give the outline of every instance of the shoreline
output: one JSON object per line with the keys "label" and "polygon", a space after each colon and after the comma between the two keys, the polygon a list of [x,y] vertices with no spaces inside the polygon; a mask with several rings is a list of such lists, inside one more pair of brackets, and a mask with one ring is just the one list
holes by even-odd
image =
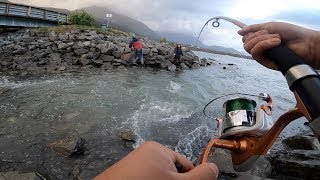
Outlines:
{"label": "shoreline", "polygon": [[[130,35],[120,32],[107,31],[103,32],[93,29],[77,29],[77,27],[60,27],[56,28],[23,29],[16,32],[12,32],[0,35],[0,71],[5,72],[12,72],[13,76],[17,71],[16,75],[37,74],[41,74],[45,73],[49,74],[54,73],[85,70],[90,69],[99,69],[108,70],[123,67],[131,67],[136,65],[133,62],[134,52],[128,46],[131,39]],[[203,66],[208,66],[212,63],[206,59],[201,59],[192,52],[189,48],[185,47],[183,52],[184,54],[179,64],[173,64],[174,58],[174,45],[167,43],[161,43],[144,38],[140,38],[144,46],[143,50],[144,60],[144,67],[156,69],[165,69],[169,71],[175,71],[193,69],[197,69]]]}

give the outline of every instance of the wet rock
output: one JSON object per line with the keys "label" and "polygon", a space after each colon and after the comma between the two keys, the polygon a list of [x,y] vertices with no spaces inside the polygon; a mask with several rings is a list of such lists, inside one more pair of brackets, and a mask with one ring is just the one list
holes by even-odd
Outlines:
{"label": "wet rock", "polygon": [[13,171],[9,172],[0,172],[0,180],[42,180],[45,178],[40,174],[35,172],[27,173],[21,173],[17,171]]}
{"label": "wet rock", "polygon": [[173,64],[167,67],[168,72],[169,71],[174,71],[178,68]]}
{"label": "wet rock", "polygon": [[185,70],[190,68],[184,63],[182,63],[181,62],[180,67]]}
{"label": "wet rock", "polygon": [[73,180],[81,180],[80,176],[81,172],[80,166],[78,165],[76,166],[72,169],[72,170],[69,175]]}
{"label": "wet rock", "polygon": [[320,178],[320,151],[318,150],[293,150],[288,152],[286,151],[279,151],[271,158],[271,162],[273,166],[273,170],[275,171],[275,174],[279,174],[287,176],[290,176],[303,179],[318,179],[319,176]]}
{"label": "wet rock", "polygon": [[191,69],[199,69],[201,66],[199,64],[195,63],[191,65]]}
{"label": "wet rock", "polygon": [[246,175],[252,175],[262,177],[268,177],[271,175],[272,171],[272,167],[270,163],[267,159],[267,158],[263,156],[258,159],[251,170],[247,172],[237,172],[234,170],[231,155],[229,151],[221,149],[216,149],[212,150],[211,154],[208,159],[208,162],[216,163],[219,168],[219,171],[224,174]]}
{"label": "wet rock", "polygon": [[123,141],[128,141],[135,142],[135,134],[132,130],[128,129],[122,129],[119,134],[119,135]]}
{"label": "wet rock", "polygon": [[282,142],[286,147],[290,149],[303,150],[320,150],[320,144],[317,138],[316,137],[306,136],[294,136],[283,140]]}
{"label": "wet rock", "polygon": [[170,61],[163,61],[165,62],[161,62],[160,67],[163,69],[165,69],[173,65]]}
{"label": "wet rock", "polygon": [[48,146],[54,151],[59,154],[65,157],[70,157],[79,155],[83,155],[86,150],[87,143],[84,138],[79,137],[75,137],[71,136],[61,140],[59,140],[49,144]]}

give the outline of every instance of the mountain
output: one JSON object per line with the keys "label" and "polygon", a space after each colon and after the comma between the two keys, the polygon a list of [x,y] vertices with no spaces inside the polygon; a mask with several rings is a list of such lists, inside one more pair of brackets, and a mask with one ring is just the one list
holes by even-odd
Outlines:
{"label": "mountain", "polygon": [[[181,44],[195,45],[197,38],[192,36],[180,33],[166,32],[159,32],[157,33],[161,35],[161,37],[167,38],[165,39],[172,42],[175,42]],[[228,48],[220,46],[212,45],[214,46],[208,46],[204,45],[201,41],[198,41],[197,46],[203,48],[209,49],[221,52],[229,53],[234,54],[244,54],[232,48]]]}
{"label": "mountain", "polygon": [[82,9],[92,14],[96,19],[96,23],[97,25],[106,24],[106,14],[108,13],[113,14],[112,19],[111,17],[110,25],[124,31],[130,32],[153,39],[155,39],[159,40],[160,36],[143,23],[124,15],[117,13],[103,7],[93,6],[89,7],[83,8]]}

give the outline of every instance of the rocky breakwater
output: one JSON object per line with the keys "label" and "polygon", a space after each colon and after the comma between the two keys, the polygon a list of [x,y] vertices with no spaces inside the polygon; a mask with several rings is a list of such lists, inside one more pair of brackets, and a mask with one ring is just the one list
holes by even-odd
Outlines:
{"label": "rocky breakwater", "polygon": [[[105,70],[111,69],[124,66],[128,67],[132,65],[133,54],[132,50],[128,47],[131,37],[123,35],[117,35],[109,33],[98,33],[94,30],[70,30],[62,32],[57,32],[53,30],[30,29],[25,29],[17,32],[0,35],[0,71],[20,74],[57,73],[63,71],[75,71],[83,69],[99,68]],[[174,55],[173,51],[174,46],[167,43],[161,43],[147,39],[141,38],[144,45],[143,53],[144,55],[145,66],[156,68],[166,69],[172,71],[183,69],[195,69],[211,64],[205,59],[200,59],[192,52],[186,49],[182,59],[182,63],[176,66],[172,62]]]}

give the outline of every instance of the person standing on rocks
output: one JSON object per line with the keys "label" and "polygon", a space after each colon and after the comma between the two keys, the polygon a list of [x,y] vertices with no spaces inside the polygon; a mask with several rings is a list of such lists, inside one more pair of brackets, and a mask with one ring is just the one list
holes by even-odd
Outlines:
{"label": "person standing on rocks", "polygon": [[180,43],[179,46],[178,44],[174,50],[174,60],[173,65],[174,63],[177,67],[181,62],[181,57],[183,56],[182,47]]}
{"label": "person standing on rocks", "polygon": [[141,66],[142,65],[144,64],[143,57],[143,50],[142,52],[143,46],[140,40],[135,37],[133,37],[131,43],[130,41],[129,48],[130,48],[135,51],[134,56],[133,64],[136,64],[140,62]]}

